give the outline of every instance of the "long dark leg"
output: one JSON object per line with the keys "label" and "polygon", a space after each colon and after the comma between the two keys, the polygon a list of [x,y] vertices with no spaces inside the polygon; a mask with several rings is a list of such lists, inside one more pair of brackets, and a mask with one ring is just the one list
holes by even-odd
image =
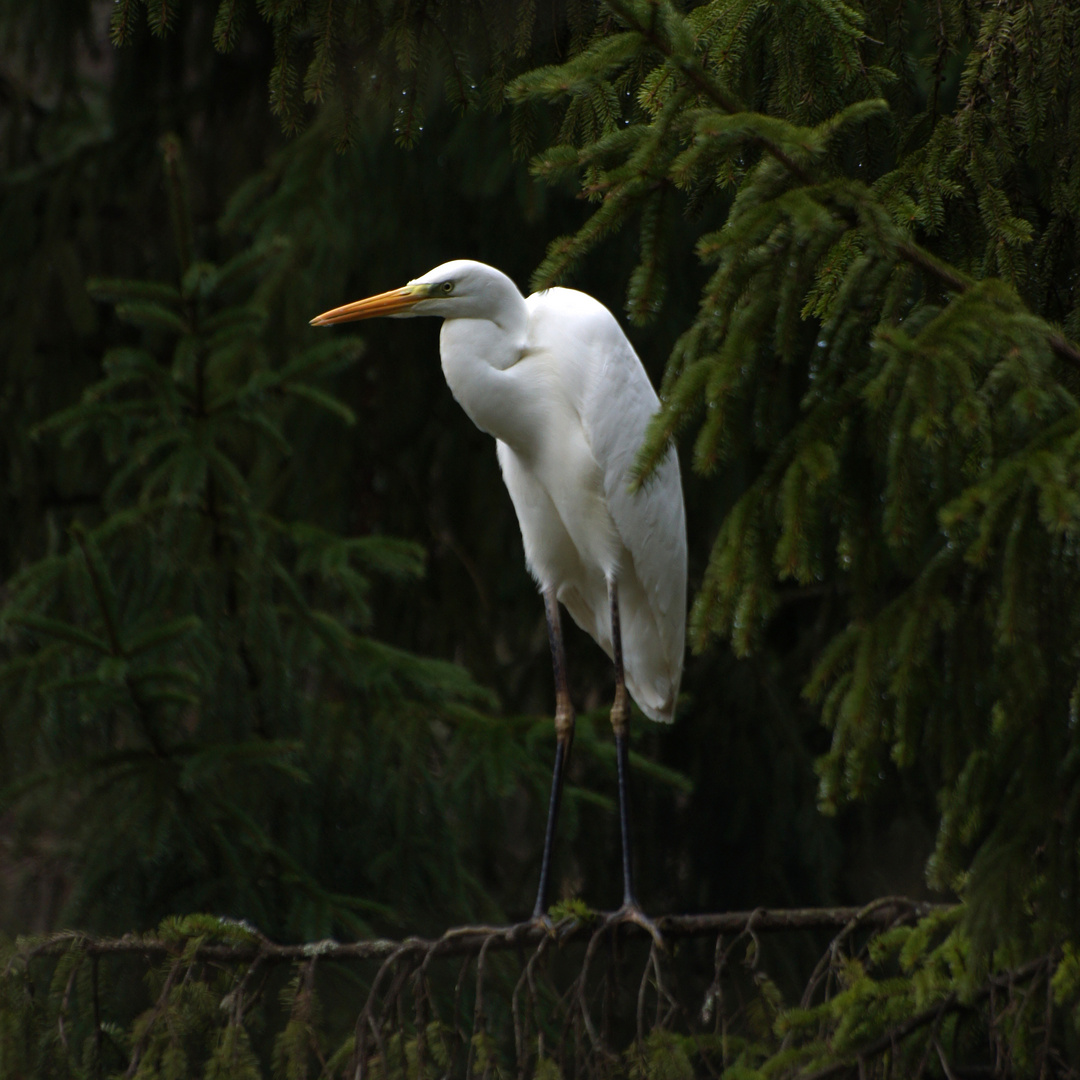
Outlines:
{"label": "long dark leg", "polygon": [[623,857],[623,878],[624,894],[622,908],[611,917],[614,922],[630,921],[643,928],[653,939],[654,947],[666,951],[665,943],[658,927],[642,910],[636,899],[633,886],[631,839],[628,755],[630,727],[630,701],[625,682],[617,583],[613,580],[608,582],[612,635],[612,648],[615,670],[615,694],[611,714],[611,721],[615,738],[618,781],[620,827]]}
{"label": "long dark leg", "polygon": [[558,602],[553,588],[544,590],[545,605],[555,684],[556,698],[555,725],[557,743],[548,815],[537,896],[532,918],[540,918],[546,913],[553,841],[556,830],[565,769],[568,765],[573,740],[575,717],[567,683],[565,657]]}
{"label": "long dark leg", "polygon": [[609,584],[609,594],[612,635],[613,656],[615,669],[615,694],[611,714],[611,721],[614,732],[616,750],[620,824],[623,858],[624,907],[637,907],[633,886],[628,773],[628,755],[631,713],[629,696],[626,690],[622,646],[617,584],[612,580]]}

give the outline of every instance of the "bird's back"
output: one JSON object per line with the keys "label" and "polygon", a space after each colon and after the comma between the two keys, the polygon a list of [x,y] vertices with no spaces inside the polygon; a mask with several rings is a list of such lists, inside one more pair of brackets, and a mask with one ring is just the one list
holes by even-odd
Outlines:
{"label": "bird's back", "polygon": [[[547,461],[525,462],[502,443],[498,455],[519,518],[531,569],[543,586],[553,586],[573,619],[611,655],[612,640],[606,576],[613,573],[618,583],[622,642],[628,690],[645,713],[655,720],[672,721],[684,654],[687,570],[685,519],[678,463],[673,447],[641,491],[630,493],[631,473],[649,421],[660,403],[638,357],[613,316],[603,305],[580,291],[559,288],[529,296],[529,337],[523,369],[533,357],[542,377],[556,381],[565,399],[563,429],[554,436]],[[594,510],[585,515],[564,510],[568,468],[575,471]],[[611,544],[601,535],[598,551],[596,536],[607,528],[613,535]],[[589,535],[584,537],[577,519],[587,518]],[[583,470],[577,462],[581,456],[589,458]]]}

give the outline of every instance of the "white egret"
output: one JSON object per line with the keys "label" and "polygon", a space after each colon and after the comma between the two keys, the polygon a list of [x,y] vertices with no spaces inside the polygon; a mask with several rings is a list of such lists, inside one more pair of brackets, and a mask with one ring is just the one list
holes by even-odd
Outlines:
{"label": "white egret", "polygon": [[660,403],[635,351],[607,307],[580,291],[556,287],[524,298],[508,276],[485,264],[459,259],[441,265],[403,287],[330,310],[312,320],[313,325],[328,325],[377,316],[434,316],[443,318],[440,341],[442,368],[452,394],[478,428],[497,439],[497,455],[522,533],[526,563],[544,596],[555,678],[557,743],[551,796],[534,918],[543,918],[562,783],[573,739],[575,715],[568,691],[559,602],[615,663],[615,692],[611,718],[616,742],[625,916],[648,926],[634,895],[631,865],[627,765],[631,696],[650,719],[672,722],[684,656],[687,557],[684,508],[677,458],[673,447],[641,491],[631,492],[632,470],[649,421]]}

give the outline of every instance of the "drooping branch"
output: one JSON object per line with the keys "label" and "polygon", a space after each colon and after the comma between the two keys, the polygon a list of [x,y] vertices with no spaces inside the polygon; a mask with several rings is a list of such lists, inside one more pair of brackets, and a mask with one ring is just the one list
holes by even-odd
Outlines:
{"label": "drooping branch", "polygon": [[[288,1017],[274,1045],[297,1067],[313,1054],[326,1076],[379,1079],[489,1076],[494,1061],[526,1078],[551,1061],[566,1078],[616,1078],[630,1061],[651,1075],[661,1072],[719,1077],[730,1069],[778,1052],[786,1055],[791,1080],[820,1080],[865,1069],[885,1057],[905,1075],[920,1076],[934,1056],[963,1071],[999,1056],[1012,1060],[1016,1030],[1043,1037],[1035,1059],[1044,1063],[1057,1051],[1052,1038],[1061,951],[1052,951],[1009,970],[986,973],[980,986],[965,994],[933,974],[946,954],[954,962],[966,952],[959,907],[885,896],[863,907],[805,908],[657,917],[664,948],[618,914],[581,911],[556,921],[456,927],[439,937],[280,945],[245,924],[203,916],[167,920],[160,935],[101,939],[73,933],[16,945],[4,973],[11,1002],[23,1001],[27,1014],[49,1025],[72,1061],[86,1045],[99,1074],[110,1061],[119,1073],[157,1075],[154,1064],[178,1038],[218,1054],[228,1033],[268,1021],[265,1003],[280,996]],[[131,1032],[127,1042],[111,1038],[118,1024],[96,1000],[84,1001],[75,987],[87,956],[93,968],[123,958],[154,967],[149,1000],[118,1026]],[[806,945],[821,952],[798,1006],[789,1006],[770,970],[778,961],[786,979],[807,960]],[[944,1038],[964,1016],[975,1016],[989,1035],[979,1050]],[[60,1004],[40,1009],[33,990],[49,981]],[[319,998],[329,992],[335,1001],[333,1026],[320,1021]],[[793,932],[797,943],[766,946],[763,937]],[[712,947],[674,947],[701,938],[716,940]],[[285,991],[279,995],[282,966],[293,969]],[[918,971],[931,976],[917,993]],[[825,931],[816,945],[805,931]],[[910,978],[894,977],[896,961]],[[218,1006],[193,1010],[194,1001]],[[353,969],[342,983],[342,963]]]}
{"label": "drooping branch", "polygon": [[[697,60],[680,53],[671,40],[659,31],[655,14],[651,23],[644,22],[624,0],[606,0],[607,5],[636,33],[677,69],[697,93],[728,115],[743,111],[743,106],[713,80]],[[973,286],[975,281],[913,241],[899,234],[889,239],[898,257],[939,283],[946,291],[961,294]],[[780,163],[790,175],[804,187],[814,186],[817,181],[810,171],[772,140],[758,133],[749,141]],[[1048,328],[1046,336],[1047,343],[1058,358],[1080,369],[1080,349],[1059,332]],[[833,209],[852,226],[858,223],[854,210]]]}
{"label": "drooping branch", "polygon": [[798,1080],[825,1080],[851,1069],[855,1063],[876,1057],[886,1052],[913,1033],[931,1024],[938,1024],[944,1016],[961,1009],[974,1009],[991,996],[996,989],[1025,983],[1046,969],[1053,961],[1052,956],[1041,956],[1017,968],[989,978],[986,983],[972,994],[961,998],[955,991],[933,1006],[892,1026],[879,1037],[861,1046],[857,1053],[848,1055],[845,1059],[808,1073],[799,1074]]}

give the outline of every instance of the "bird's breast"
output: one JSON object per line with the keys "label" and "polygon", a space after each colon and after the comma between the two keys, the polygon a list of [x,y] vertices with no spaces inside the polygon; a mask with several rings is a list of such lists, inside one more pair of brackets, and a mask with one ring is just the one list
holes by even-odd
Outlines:
{"label": "bird's breast", "polygon": [[444,377],[455,399],[477,427],[523,453],[532,453],[543,430],[546,394],[536,392],[535,380],[522,370],[521,357],[524,348],[494,325],[483,320],[445,320],[441,334],[440,351]]}
{"label": "bird's breast", "polygon": [[530,566],[542,583],[560,588],[570,583],[584,590],[586,578],[591,582],[589,589],[599,588],[604,593],[603,579],[615,575],[620,564],[622,548],[604,493],[604,477],[593,456],[576,415],[549,416],[549,422],[525,453],[508,446],[500,453],[506,483],[517,512]]}

